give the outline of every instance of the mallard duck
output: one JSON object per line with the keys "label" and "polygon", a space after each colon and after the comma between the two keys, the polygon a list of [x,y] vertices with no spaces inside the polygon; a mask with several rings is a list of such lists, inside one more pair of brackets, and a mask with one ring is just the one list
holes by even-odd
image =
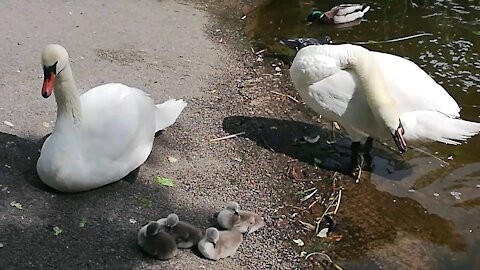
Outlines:
{"label": "mallard duck", "polygon": [[310,22],[319,22],[329,24],[342,24],[352,22],[363,17],[364,15],[370,8],[368,5],[360,4],[343,4],[334,7],[326,12],[314,11],[308,15],[307,20]]}
{"label": "mallard duck", "polygon": [[326,118],[337,122],[344,127],[352,141],[352,154],[349,172],[357,168],[360,142],[366,143],[366,158],[370,156],[373,138],[384,140],[391,136],[401,153],[407,150],[407,141],[434,141],[456,145],[480,132],[480,123],[459,119],[460,108],[454,99],[424,71],[413,62],[395,55],[371,51],[359,46],[348,44],[337,45],[304,43],[302,39],[290,39],[282,42],[297,52],[290,69],[290,76],[297,91],[309,107]]}
{"label": "mallard duck", "polygon": [[42,53],[42,60],[44,76],[42,91],[42,97],[47,98],[54,92],[57,105],[57,116],[54,130],[42,146],[40,158],[37,163],[37,172],[43,182],[52,188],[64,192],[80,192],[100,187],[111,183],[120,180],[145,162],[152,149],[155,133],[173,124],[186,105],[185,101],[172,99],[156,106],[149,95],[141,90],[118,83],[112,83],[98,86],[79,96],[70,65],[67,51],[60,45],[52,44],[45,47]]}

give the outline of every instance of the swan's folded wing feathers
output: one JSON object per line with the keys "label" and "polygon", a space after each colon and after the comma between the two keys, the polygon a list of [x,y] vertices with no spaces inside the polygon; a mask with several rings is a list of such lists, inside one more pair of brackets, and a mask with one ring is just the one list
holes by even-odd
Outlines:
{"label": "swan's folded wing feathers", "polygon": [[84,153],[103,158],[120,161],[123,157],[132,160],[137,159],[136,151],[144,152],[148,146],[144,143],[151,144],[155,130],[155,116],[153,100],[149,97],[143,91],[120,84],[107,84],[92,89],[81,96],[82,107],[83,111],[82,135],[88,143],[83,146]]}
{"label": "swan's folded wing feathers", "polygon": [[429,140],[441,142],[443,143],[457,145],[466,140],[479,133],[480,129],[480,123],[473,122],[451,117],[435,111],[416,111],[402,114],[402,122],[406,131],[405,136],[405,140]]}
{"label": "swan's folded wing feathers", "polygon": [[399,109],[400,113],[417,110],[434,110],[453,117],[459,117],[460,108],[455,100],[451,97],[447,91],[434,80],[422,69],[417,65],[411,61],[395,55],[377,52],[373,52],[374,55],[383,72],[390,91],[396,102]]}

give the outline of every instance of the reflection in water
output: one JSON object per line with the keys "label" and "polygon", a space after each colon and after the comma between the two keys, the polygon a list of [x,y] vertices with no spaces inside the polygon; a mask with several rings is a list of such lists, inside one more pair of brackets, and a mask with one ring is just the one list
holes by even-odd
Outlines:
{"label": "reflection in water", "polygon": [[[372,183],[366,181],[359,185],[351,184],[346,186],[346,192],[341,206],[342,210],[341,215],[344,226],[345,233],[341,233],[346,237],[336,245],[335,252],[346,259],[354,257],[362,258],[375,253],[375,257],[383,257],[377,250],[395,248],[398,256],[404,258],[420,259],[433,255],[425,250],[419,253],[420,249],[415,251],[403,248],[403,238],[415,239],[420,243],[430,243],[438,245],[435,249],[441,250],[443,246],[454,252],[465,251],[465,240],[455,231],[453,223],[444,219],[437,215],[426,211],[424,207],[414,200],[407,198],[398,198],[386,192],[379,192]],[[433,258],[425,258],[430,260]]]}
{"label": "reflection in water", "polygon": [[[418,146],[430,156],[411,148],[400,160],[377,156],[374,161],[375,168],[370,178],[375,188],[365,180],[362,184],[348,189],[349,193],[342,205],[342,215],[349,220],[345,226],[351,239],[344,242],[343,250],[336,251],[343,257],[352,261],[363,256],[382,257],[384,262],[388,261],[387,255],[405,258],[405,266],[418,258],[417,268],[472,269],[480,266],[480,256],[474,251],[480,248],[480,155],[476,149],[480,149],[480,135],[459,146],[452,146],[435,143]],[[418,64],[453,96],[462,108],[461,117],[468,120],[480,121],[480,76],[478,71],[480,67],[480,50],[478,46],[480,39],[480,2],[468,0],[443,0],[369,1],[371,9],[360,24],[344,28],[307,23],[306,18],[312,9],[327,10],[333,6],[347,1],[284,0],[268,2],[247,15],[245,32],[259,50],[266,48],[271,55],[283,55],[292,53],[278,43],[278,39],[288,37],[315,37],[330,35],[336,43],[375,40],[386,40],[421,33],[431,33],[431,36],[391,43],[364,45],[370,49],[400,55]],[[461,192],[458,200],[450,192]],[[414,254],[399,253],[402,249]],[[418,255],[423,253],[425,260]]]}

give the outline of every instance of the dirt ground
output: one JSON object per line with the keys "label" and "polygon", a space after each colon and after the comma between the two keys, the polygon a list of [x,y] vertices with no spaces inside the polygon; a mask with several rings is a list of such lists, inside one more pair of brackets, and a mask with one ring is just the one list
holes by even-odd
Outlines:
{"label": "dirt ground", "polygon": [[[270,147],[289,145],[291,136],[302,134],[303,126],[291,129],[274,115],[292,102],[283,97],[266,94],[256,71],[254,55],[245,50],[233,50],[246,47],[246,41],[232,32],[235,27],[216,29],[209,2],[141,1],[70,1],[49,0],[40,2],[7,0],[2,3],[0,22],[2,44],[0,120],[0,269],[291,269],[303,267],[297,251],[291,247],[291,236],[295,229],[288,226],[288,217],[281,215],[292,186],[286,177],[287,161],[292,160],[288,147],[279,153]],[[83,90],[108,82],[119,82],[145,90],[159,103],[170,97],[186,99],[188,105],[176,124],[157,137],[150,157],[140,169],[135,181],[121,181],[92,191],[76,194],[60,194],[45,187],[36,174],[35,166],[43,140],[52,130],[56,107],[53,98],[44,100],[40,94],[42,79],[40,52],[45,44],[60,43],[69,51],[77,85]],[[175,212],[183,219],[204,229],[212,225],[212,215],[232,199],[239,202],[244,209],[254,210],[265,217],[268,226],[249,237],[233,258],[213,262],[200,258],[195,251],[185,250],[169,262],[156,261],[144,255],[136,246],[136,233],[143,224]],[[239,131],[248,131],[244,136],[209,144],[210,139],[234,133]],[[157,175],[175,179],[174,187],[159,186],[154,180]],[[275,127],[287,133],[269,133],[261,127]],[[266,81],[277,83],[271,69]],[[265,146],[265,139],[275,138],[274,146]],[[21,203],[22,209],[10,206],[13,201]],[[175,157],[179,162],[169,163],[167,156]],[[227,8],[229,3],[217,2]]]}

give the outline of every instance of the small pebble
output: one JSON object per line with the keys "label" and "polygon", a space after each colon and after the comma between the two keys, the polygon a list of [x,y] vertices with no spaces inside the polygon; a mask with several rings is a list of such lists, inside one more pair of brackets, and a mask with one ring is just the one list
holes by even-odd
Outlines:
{"label": "small pebble", "polygon": [[281,68],[279,67],[275,67],[275,71],[278,72],[282,71],[281,70]]}
{"label": "small pebble", "polygon": [[440,195],[437,193],[433,193],[434,196],[437,197]]}
{"label": "small pebble", "polygon": [[137,222],[134,218],[130,218],[129,221],[132,225],[133,224],[137,223]]}
{"label": "small pebble", "polygon": [[168,156],[167,158],[170,163],[174,163],[178,161],[178,159],[176,159],[176,158],[172,156]]}
{"label": "small pebble", "polygon": [[0,243],[0,248],[3,248],[4,246],[4,244],[2,243]]}
{"label": "small pebble", "polygon": [[3,123],[8,126],[13,127],[14,126],[11,122],[7,121],[4,121]]}
{"label": "small pebble", "polygon": [[460,200],[461,199],[460,195],[462,195],[462,193],[454,191],[453,191],[449,193],[451,194],[450,195],[454,197],[456,200]]}
{"label": "small pebble", "polygon": [[416,191],[413,189],[409,189],[408,192],[413,193]]}
{"label": "small pebble", "polygon": [[480,184],[477,184],[476,187],[479,188],[480,188]]}

